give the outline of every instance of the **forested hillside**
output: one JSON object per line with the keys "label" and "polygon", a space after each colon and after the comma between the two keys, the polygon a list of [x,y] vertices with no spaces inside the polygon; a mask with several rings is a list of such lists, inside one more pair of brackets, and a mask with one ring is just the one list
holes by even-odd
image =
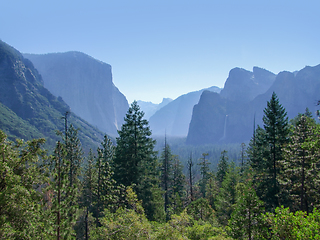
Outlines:
{"label": "forested hillside", "polygon": [[248,146],[241,144],[241,161],[236,163],[227,151],[222,151],[216,170],[211,171],[208,153],[204,152],[199,159],[190,154],[185,173],[179,156],[173,154],[167,140],[159,155],[154,151],[155,141],[151,137],[149,125],[137,103],[133,102],[127,113],[115,145],[106,135],[99,148],[91,150],[87,156],[83,154],[83,146],[78,137],[78,131],[71,125],[67,125],[57,141],[54,153],[49,157],[42,147],[46,139],[36,139],[26,142],[19,140],[11,143],[0,130],[0,234],[2,239],[317,239],[320,233],[319,186],[320,124],[316,123],[308,109],[289,121],[286,110],[274,92],[263,110],[263,126],[256,128]]}

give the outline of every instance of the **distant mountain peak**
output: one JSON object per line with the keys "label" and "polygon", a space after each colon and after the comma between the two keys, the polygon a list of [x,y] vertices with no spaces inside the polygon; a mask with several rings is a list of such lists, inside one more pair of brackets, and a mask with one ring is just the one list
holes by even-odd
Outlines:
{"label": "distant mountain peak", "polygon": [[271,72],[259,67],[253,67],[253,72],[238,67],[230,70],[229,75],[225,83],[224,87],[221,91],[221,96],[225,98],[233,101],[237,101],[248,102],[252,100],[257,96],[267,91],[273,83],[275,79],[276,75]]}

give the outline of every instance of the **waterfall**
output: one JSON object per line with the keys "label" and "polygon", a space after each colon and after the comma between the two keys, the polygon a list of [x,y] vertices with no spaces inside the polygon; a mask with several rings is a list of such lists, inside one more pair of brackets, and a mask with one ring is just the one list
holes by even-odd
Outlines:
{"label": "waterfall", "polygon": [[226,132],[227,120],[228,115],[225,116],[224,130],[223,135],[220,139],[219,141],[221,141],[225,140],[226,136]]}

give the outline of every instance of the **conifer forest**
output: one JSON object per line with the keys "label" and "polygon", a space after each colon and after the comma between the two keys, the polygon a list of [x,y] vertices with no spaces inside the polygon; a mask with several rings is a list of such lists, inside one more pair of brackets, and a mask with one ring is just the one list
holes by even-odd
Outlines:
{"label": "conifer forest", "polygon": [[274,92],[263,112],[263,125],[255,126],[250,142],[241,144],[238,161],[225,150],[221,151],[218,162],[214,167],[208,152],[204,152],[198,157],[191,152],[186,152],[187,160],[182,160],[181,156],[174,154],[166,138],[160,151],[155,150],[156,142],[153,138],[148,122],[136,101],[131,104],[117,138],[113,140],[106,135],[99,148],[86,152],[78,137],[78,130],[68,118],[67,112],[61,120],[65,123],[64,130],[56,132],[60,140],[56,142],[54,151],[46,150],[44,146],[46,140],[42,138],[29,141],[18,139],[14,141],[8,140],[4,132],[0,131],[0,239],[252,239],[320,239],[320,126],[308,109],[292,119],[288,119],[286,110]]}

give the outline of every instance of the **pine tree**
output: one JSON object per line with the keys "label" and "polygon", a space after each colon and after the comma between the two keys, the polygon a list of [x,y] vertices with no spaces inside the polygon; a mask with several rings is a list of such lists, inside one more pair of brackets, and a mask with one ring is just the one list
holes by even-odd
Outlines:
{"label": "pine tree", "polygon": [[67,239],[72,238],[75,234],[73,228],[76,222],[76,212],[78,208],[77,203],[77,193],[77,189],[74,184],[70,187],[70,161],[67,160],[67,154],[63,144],[57,142],[53,158],[51,164],[50,164],[52,176],[51,178],[50,189],[52,206],[51,211],[54,224],[55,234],[57,239]]}
{"label": "pine tree", "polygon": [[51,223],[47,217],[48,209],[48,205],[43,196],[46,191],[46,184],[48,181],[48,173],[43,163],[45,157],[45,153],[41,148],[45,141],[44,139],[32,140],[27,142],[17,139],[15,143],[7,140],[7,136],[0,130],[0,239],[44,239],[51,230]]}
{"label": "pine tree", "polygon": [[171,153],[170,147],[167,143],[165,137],[165,145],[163,151],[161,155],[161,185],[162,189],[164,192],[164,209],[166,214],[166,218],[167,222],[170,219],[169,212],[170,199],[172,195],[172,182],[173,178],[172,173],[173,175],[172,168],[172,157],[173,157]]}
{"label": "pine tree", "polygon": [[70,186],[73,186],[74,184],[78,187],[80,187],[80,182],[79,177],[81,173],[80,170],[80,166],[83,159],[83,153],[81,143],[79,138],[78,137],[78,129],[75,129],[73,125],[71,123],[66,133],[66,137],[64,140],[64,147],[66,151],[66,157],[68,160],[70,165],[69,174],[69,182]]}
{"label": "pine tree", "polygon": [[96,184],[96,178],[94,166],[95,162],[95,157],[92,151],[92,149],[90,149],[87,159],[87,164],[85,167],[83,186],[81,197],[80,208],[83,208],[83,213],[82,220],[84,221],[78,221],[77,225],[78,229],[76,229],[77,235],[77,239],[81,239],[85,237],[85,239],[89,239],[90,233],[90,225],[92,225],[92,222],[90,220],[90,213],[93,212],[93,207],[94,191]]}
{"label": "pine tree", "polygon": [[97,148],[97,153],[98,155],[95,164],[96,177],[95,175],[96,182],[94,186],[93,203],[93,215],[95,218],[97,227],[100,226],[99,218],[103,216],[104,209],[115,210],[115,205],[117,201],[117,191],[115,187],[116,183],[113,178],[113,173],[111,169],[111,164],[113,160],[114,156],[114,150],[115,148],[111,140],[105,134],[102,144],[102,148]]}
{"label": "pine tree", "polygon": [[199,185],[200,185],[200,191],[203,198],[205,198],[206,194],[206,187],[209,177],[209,170],[210,170],[209,166],[210,162],[206,158],[206,156],[210,155],[207,153],[203,153],[201,158],[198,160],[201,161],[197,164],[200,166],[200,171],[201,177]]}
{"label": "pine tree", "polygon": [[173,169],[172,188],[171,205],[173,212],[173,214],[178,214],[182,212],[183,208],[183,201],[185,197],[185,183],[186,179],[184,174],[183,173],[183,166],[181,162],[178,157],[179,156],[173,156],[173,166],[172,164]]}
{"label": "pine tree", "polygon": [[267,102],[267,106],[264,110],[263,123],[264,121],[264,128],[262,129],[258,127],[250,144],[249,154],[252,168],[257,172],[254,181],[257,186],[257,195],[265,202],[267,211],[273,211],[279,204],[278,193],[279,195],[279,184],[277,178],[280,171],[279,166],[279,162],[282,158],[283,151],[283,147],[288,141],[288,137],[289,131],[287,113],[279,101],[275,93],[273,93],[269,102]]}
{"label": "pine tree", "polygon": [[208,199],[208,201],[211,207],[215,210],[216,210],[215,202],[219,193],[219,189],[217,180],[215,178],[214,174],[210,173],[210,176],[207,182],[206,189],[206,199]]}
{"label": "pine tree", "polygon": [[118,184],[122,184],[125,186],[135,185],[134,189],[136,192],[139,200],[141,200],[146,212],[148,219],[153,219],[153,207],[156,202],[153,195],[159,187],[159,174],[156,153],[154,150],[155,141],[151,137],[151,132],[149,128],[147,120],[143,119],[144,113],[140,109],[140,108],[135,100],[131,105],[126,115],[125,122],[122,126],[121,130],[118,131],[119,135],[117,139],[117,146],[115,152],[115,158],[113,162],[114,178]]}
{"label": "pine tree", "polygon": [[228,161],[227,150],[226,152],[225,150],[221,152],[220,160],[218,164],[216,176],[218,183],[219,189],[222,185],[222,183],[228,170]]}
{"label": "pine tree", "polygon": [[194,165],[192,157],[192,153],[191,152],[190,157],[187,163],[188,177],[189,186],[190,198],[190,202],[194,201],[194,191],[193,187],[194,183],[194,171],[193,167]]}
{"label": "pine tree", "polygon": [[240,174],[242,175],[245,169],[245,167],[247,160],[246,145],[245,143],[241,143],[240,159],[241,163],[240,161]]}
{"label": "pine tree", "polygon": [[233,211],[234,206],[236,199],[236,185],[238,184],[239,180],[239,174],[235,166],[234,162],[232,162],[228,168],[228,171],[223,181],[221,186],[220,191],[215,202],[216,212],[217,217],[219,222],[223,225],[227,225],[229,219]]}
{"label": "pine tree", "polygon": [[237,198],[235,206],[228,224],[229,231],[231,236],[235,239],[264,239],[263,233],[266,232],[267,228],[263,220],[262,214],[264,213],[263,203],[258,197],[254,189],[250,183],[239,183],[236,188],[237,192]]}
{"label": "pine tree", "polygon": [[282,202],[285,206],[290,206],[291,210],[294,211],[301,210],[310,213],[315,206],[319,206],[319,202],[320,196],[318,192],[320,180],[319,175],[319,167],[317,163],[320,156],[319,151],[319,147],[315,143],[319,140],[319,135],[316,131],[316,125],[315,120],[308,116],[308,111],[306,114],[300,115],[293,122],[293,126],[292,133],[290,137],[290,142],[284,149],[284,158],[281,164],[283,167],[283,174],[279,175],[279,180],[282,187],[282,195],[284,195]]}

